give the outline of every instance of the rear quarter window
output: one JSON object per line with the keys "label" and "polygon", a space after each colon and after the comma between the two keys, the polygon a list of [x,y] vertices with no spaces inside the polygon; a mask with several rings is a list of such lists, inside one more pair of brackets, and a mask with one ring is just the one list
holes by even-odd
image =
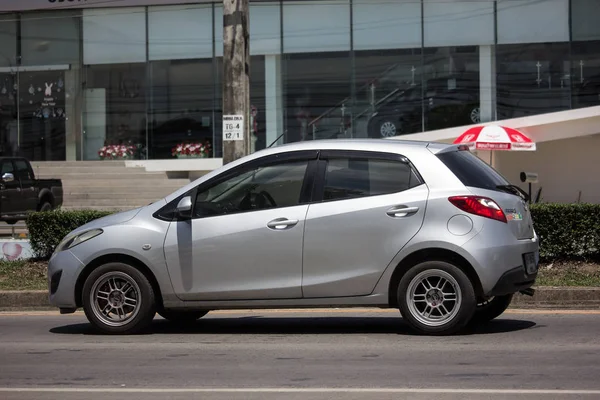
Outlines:
{"label": "rear quarter window", "polygon": [[482,160],[468,151],[453,151],[439,154],[437,156],[456,176],[465,186],[491,190],[497,190],[497,186],[502,185],[509,185],[509,183],[504,177]]}

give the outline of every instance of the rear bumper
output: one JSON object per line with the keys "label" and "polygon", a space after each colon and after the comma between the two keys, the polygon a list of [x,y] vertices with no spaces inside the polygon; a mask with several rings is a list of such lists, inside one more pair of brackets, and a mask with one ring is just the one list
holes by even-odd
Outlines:
{"label": "rear bumper", "polygon": [[492,296],[499,296],[512,294],[531,287],[534,284],[537,277],[537,272],[533,274],[529,275],[526,272],[524,266],[521,266],[507,271],[501,276],[496,284],[492,289],[489,295]]}

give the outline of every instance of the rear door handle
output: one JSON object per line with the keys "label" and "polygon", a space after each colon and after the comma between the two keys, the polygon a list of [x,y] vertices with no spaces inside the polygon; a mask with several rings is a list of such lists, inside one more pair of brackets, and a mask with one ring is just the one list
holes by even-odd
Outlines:
{"label": "rear door handle", "polygon": [[286,218],[278,218],[267,223],[267,227],[271,229],[278,230],[283,230],[294,226],[300,221],[296,220],[290,220]]}
{"label": "rear door handle", "polygon": [[408,216],[418,212],[419,208],[420,207],[418,207],[396,206],[391,208],[385,213],[389,216],[396,218]]}

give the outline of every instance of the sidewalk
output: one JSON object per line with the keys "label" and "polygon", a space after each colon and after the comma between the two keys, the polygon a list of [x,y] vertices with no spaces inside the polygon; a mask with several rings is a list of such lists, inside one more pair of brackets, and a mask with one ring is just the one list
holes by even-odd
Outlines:
{"label": "sidewalk", "polygon": [[[600,287],[538,287],[533,297],[519,294],[515,295],[512,303],[511,308],[541,308],[584,309],[600,309]],[[0,311],[11,311],[23,309],[31,310],[44,309],[52,309],[48,302],[48,295],[47,291],[0,291]]]}

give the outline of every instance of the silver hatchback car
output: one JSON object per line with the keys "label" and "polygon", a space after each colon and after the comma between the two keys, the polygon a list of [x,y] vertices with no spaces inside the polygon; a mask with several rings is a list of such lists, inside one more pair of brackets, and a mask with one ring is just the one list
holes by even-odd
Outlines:
{"label": "silver hatchback car", "polygon": [[452,334],[473,322],[485,322],[502,314],[517,291],[530,294],[537,275],[539,244],[527,204],[527,195],[462,146],[381,139],[314,141],[263,150],[219,168],[152,205],[98,219],[73,231],[58,246],[49,263],[48,274],[50,303],[69,314],[82,306],[91,324],[101,332],[117,334],[135,333],[149,326],[156,313],[167,319],[179,323],[195,321],[212,310],[229,309],[341,307],[398,308],[408,325],[423,334]]}

